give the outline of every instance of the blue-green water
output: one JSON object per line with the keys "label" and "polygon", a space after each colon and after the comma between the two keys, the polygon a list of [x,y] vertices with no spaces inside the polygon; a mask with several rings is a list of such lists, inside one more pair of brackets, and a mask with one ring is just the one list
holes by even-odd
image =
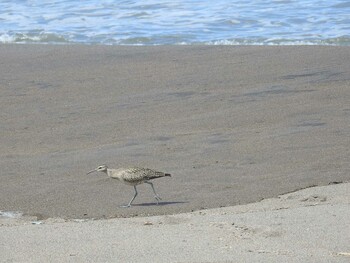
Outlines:
{"label": "blue-green water", "polygon": [[127,45],[156,45],[207,44],[211,45],[220,44],[228,45],[245,44],[257,45],[284,44],[298,45],[305,44],[328,45],[350,45],[350,1],[338,0],[329,1],[301,0],[278,0],[272,1],[256,0],[248,1],[238,0],[230,1],[226,0],[204,1],[189,0],[185,1],[96,1],[92,0],[82,1],[25,1],[0,1],[0,43],[73,43]]}

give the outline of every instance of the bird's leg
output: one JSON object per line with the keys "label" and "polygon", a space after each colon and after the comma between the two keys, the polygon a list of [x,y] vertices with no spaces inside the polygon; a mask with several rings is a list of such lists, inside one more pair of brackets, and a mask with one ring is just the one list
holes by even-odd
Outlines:
{"label": "bird's leg", "polygon": [[124,208],[131,207],[131,204],[134,200],[138,194],[136,187],[136,185],[134,185],[135,194],[134,195],[128,204],[129,205],[127,205],[120,206]]}
{"label": "bird's leg", "polygon": [[149,184],[149,186],[150,184],[155,195],[154,198],[156,199],[157,203],[158,206],[159,202],[161,199],[157,194],[155,191],[153,184],[153,183],[146,181],[145,183]]}

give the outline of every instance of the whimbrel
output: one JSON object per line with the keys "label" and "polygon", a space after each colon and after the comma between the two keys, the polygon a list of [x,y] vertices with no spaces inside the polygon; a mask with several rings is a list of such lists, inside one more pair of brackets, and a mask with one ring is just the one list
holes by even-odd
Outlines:
{"label": "whimbrel", "polygon": [[149,182],[149,180],[167,176],[172,176],[168,173],[161,172],[146,168],[142,168],[136,167],[128,168],[110,169],[105,165],[100,165],[95,169],[86,173],[89,174],[96,171],[104,172],[113,179],[117,179],[122,182],[126,184],[134,186],[135,194],[127,205],[120,206],[123,207],[130,207],[132,203],[138,194],[137,190],[136,185],[140,184],[145,183],[149,184],[152,188],[154,194],[154,198],[156,199],[158,206],[160,198],[156,193],[154,188],[153,183]]}

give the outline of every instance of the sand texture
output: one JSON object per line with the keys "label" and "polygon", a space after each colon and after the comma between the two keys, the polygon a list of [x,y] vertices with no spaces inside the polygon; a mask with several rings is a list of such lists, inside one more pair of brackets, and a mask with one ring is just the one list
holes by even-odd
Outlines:
{"label": "sand texture", "polygon": [[212,209],[174,215],[167,215],[150,217],[124,218],[80,222],[75,220],[50,219],[42,221],[33,221],[29,218],[15,219],[0,219],[0,248],[1,262],[170,262],[298,262],[302,263],[307,262],[323,263],[328,262],[350,262],[350,183],[306,189],[256,203],[232,207]]}
{"label": "sand texture", "polygon": [[[198,46],[130,47],[97,46],[0,45],[0,211],[19,211],[39,219],[51,218],[78,219],[162,215],[249,203],[312,186],[347,181],[350,177],[350,47],[240,47]],[[133,194],[133,189],[101,174],[85,174],[104,162],[112,168],[137,165],[156,169],[173,174],[172,178],[157,179],[154,183],[157,192],[163,199],[159,206],[155,205],[152,192],[148,185],[141,185],[134,207],[127,209],[118,208],[129,201]],[[75,223],[68,223],[64,231],[70,231]],[[115,232],[125,223],[117,223]]]}

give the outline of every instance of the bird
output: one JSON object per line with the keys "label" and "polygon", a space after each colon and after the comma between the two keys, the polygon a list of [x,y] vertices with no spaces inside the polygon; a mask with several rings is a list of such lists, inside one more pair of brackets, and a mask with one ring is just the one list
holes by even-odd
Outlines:
{"label": "bird", "polygon": [[145,183],[150,185],[152,189],[154,194],[154,198],[156,199],[158,205],[161,199],[155,191],[153,184],[150,180],[167,176],[171,177],[171,174],[157,171],[152,169],[147,168],[135,167],[126,168],[110,169],[107,165],[103,164],[92,170],[87,173],[88,174],[95,172],[102,172],[106,174],[113,179],[117,179],[125,184],[133,186],[135,191],[134,195],[130,201],[127,205],[123,205],[120,207],[131,207],[132,203],[138,194],[136,186],[140,184]]}

